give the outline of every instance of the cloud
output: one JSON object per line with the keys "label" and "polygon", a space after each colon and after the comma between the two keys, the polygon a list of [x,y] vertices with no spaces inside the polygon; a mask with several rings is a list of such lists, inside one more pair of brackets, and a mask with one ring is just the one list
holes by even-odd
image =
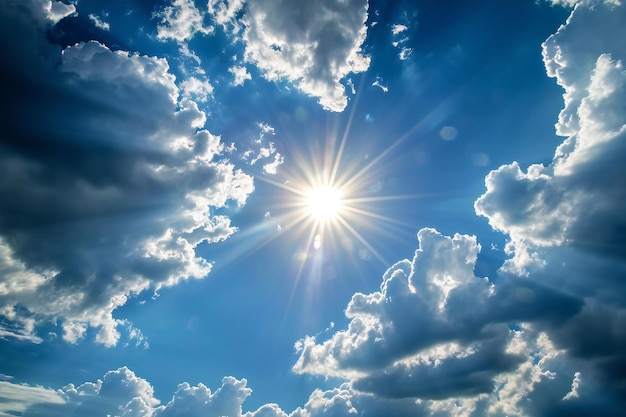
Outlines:
{"label": "cloud", "polygon": [[[472,275],[480,247],[472,236],[444,236],[432,229],[422,229],[418,235],[420,246],[412,261],[400,261],[386,271],[379,291],[368,294],[355,294],[345,310],[350,321],[346,330],[340,330],[323,342],[309,336],[295,344],[299,355],[293,372],[345,379],[342,396],[332,398],[336,401],[343,397],[342,407],[354,407],[356,415],[378,415],[373,410],[382,403],[391,411],[397,406],[407,410],[406,415],[450,416],[455,415],[578,415],[576,410],[593,410],[594,415],[618,415],[621,406],[623,383],[617,369],[622,369],[624,344],[623,321],[626,315],[609,307],[603,307],[539,283],[547,281],[547,277],[529,279],[503,274],[493,282]],[[322,395],[321,390],[310,398]]]}
{"label": "cloud", "polygon": [[[566,23],[543,44],[547,72],[565,89],[565,105],[556,127],[566,138],[550,164],[522,167],[517,161],[494,170],[486,179],[487,192],[475,202],[476,212],[511,238],[506,250],[511,255],[497,275],[487,278],[474,275],[481,247],[473,235],[446,236],[433,229],[420,229],[415,257],[395,263],[384,275],[378,291],[354,294],[346,309],[348,327],[303,338],[295,345],[299,356],[293,368],[296,373],[338,378],[345,382],[333,389],[314,391],[305,404],[289,414],[294,417],[329,415],[395,416],[620,415],[625,406],[626,294],[623,234],[625,227],[624,153],[626,72],[623,67],[623,8],[594,2],[591,8],[579,3]],[[11,33],[17,45],[2,44],[16,59],[0,64],[0,79],[17,87],[3,101],[0,177],[10,179],[0,185],[0,299],[3,315],[16,325],[3,331],[32,338],[36,319],[59,319],[67,342],[79,341],[90,325],[101,329],[97,339],[109,345],[117,341],[116,327],[125,324],[112,318],[112,311],[135,293],[207,274],[211,264],[195,256],[195,244],[223,240],[235,231],[228,217],[215,215],[214,208],[244,203],[253,186],[251,179],[220,156],[224,146],[203,127],[207,116],[197,107],[197,97],[174,80],[166,60],[112,50],[96,42],[76,44],[64,50],[42,43],[33,29],[16,30],[15,20],[29,21],[23,10],[12,5],[0,13],[0,31]],[[245,379],[226,377],[215,393],[203,384],[182,383],[167,404],[156,399],[149,383],[123,367],[90,384],[69,385],[57,392],[64,402],[52,404],[28,398],[4,411],[46,416],[63,415],[185,416],[206,415],[287,416],[278,405],[268,404],[244,414],[241,407],[251,392]],[[260,18],[260,6],[249,5],[244,40],[250,44],[250,33],[300,35],[278,12]],[[275,145],[262,139],[274,129],[261,123],[259,140],[249,155],[250,164],[278,155]],[[277,75],[301,86],[305,77],[317,76],[329,86],[343,78],[300,71],[297,59],[291,70],[303,76]],[[296,56],[276,38],[267,48],[278,55],[277,67]],[[239,12],[222,2],[210,2],[213,13],[222,13],[225,26]],[[319,18],[314,12],[300,18],[305,34]],[[42,2],[38,4],[41,25],[52,23]],[[267,77],[273,70],[254,60]],[[351,28],[362,26],[358,12]],[[29,111],[26,121],[15,108]]]}
{"label": "cloud", "polygon": [[[31,322],[59,321],[67,342],[76,342],[90,325],[98,330],[96,340],[110,346],[119,340],[118,326],[129,326],[122,320],[112,318],[113,311],[136,293],[175,284],[183,279],[205,277],[212,265],[195,254],[194,247],[200,243],[224,240],[237,230],[226,216],[214,214],[213,210],[230,204],[243,205],[254,187],[252,179],[220,156],[223,147],[219,139],[203,128],[206,116],[176,83],[165,59],[114,51],[97,42],[79,43],[62,50],[37,36],[36,31],[45,28],[23,23],[31,17],[29,8],[8,6],[0,10],[1,30],[12,35],[0,38],[19,40],[5,45],[15,59],[2,62],[0,73],[3,84],[12,86],[2,98],[1,178],[7,179],[0,184],[0,267],[2,271],[0,303],[4,316],[15,323],[25,335]],[[34,5],[33,13],[41,13],[41,5]]]}
{"label": "cloud", "polygon": [[[193,100],[202,102],[206,102],[208,98],[212,96],[213,92],[213,87],[210,83],[208,79],[202,80],[196,77],[188,77],[179,85],[183,91],[184,96]],[[204,125],[203,121],[200,126]]]}
{"label": "cloud", "polygon": [[34,403],[41,403],[47,406],[52,405],[62,404],[64,401],[62,397],[57,391],[47,388],[36,386],[31,386],[13,383],[5,381],[0,381],[0,417],[7,417],[19,415]]}
{"label": "cloud", "polygon": [[275,135],[275,131],[273,127],[264,123],[258,123],[258,126],[261,130],[258,137],[254,142],[253,146],[249,148],[243,153],[242,157],[245,161],[249,161],[249,165],[254,165],[261,160],[267,160],[267,158],[273,157],[272,161],[263,164],[263,172],[266,174],[276,174],[278,167],[284,163],[284,157],[279,153],[278,153],[274,142],[265,140],[267,134]]}
{"label": "cloud", "polygon": [[106,31],[110,31],[110,24],[102,20],[101,18],[94,14],[89,14],[88,16],[91,21],[93,22],[96,27]]}
{"label": "cloud", "polygon": [[410,13],[406,11],[399,17],[404,23],[399,23],[391,26],[392,44],[393,48],[399,49],[398,57],[402,60],[407,60],[413,51],[413,49],[405,45],[409,40],[407,33],[413,25],[417,24],[416,20],[417,12]]}
{"label": "cloud", "polygon": [[[406,416],[435,416],[442,417],[484,415],[500,416],[509,415],[584,415],[586,411],[593,410],[595,415],[619,415],[619,410],[612,405],[605,394],[584,380],[581,372],[574,372],[563,359],[563,353],[555,349],[544,334],[529,336],[526,329],[514,332],[509,348],[510,353],[528,352],[528,356],[515,372],[501,373],[497,379],[497,390],[494,394],[446,399],[417,401],[411,398],[388,398],[356,390],[349,382],[328,390],[315,389],[304,404],[288,414],[276,404],[264,404],[254,411],[242,412],[245,402],[252,392],[245,379],[238,379],[231,376],[222,378],[222,385],[214,392],[202,383],[193,386],[185,382],[180,384],[169,401],[165,403],[156,398],[151,384],[125,367],[107,372],[102,379],[77,385],[70,384],[58,390],[0,382],[8,400],[0,402],[0,412],[10,416],[21,411],[25,416],[36,417],[72,416],[80,417],[107,415],[120,416],[165,417],[184,416],[188,417],[213,416],[278,417],[359,416],[372,417],[381,415]],[[579,401],[581,396],[591,397],[594,408],[585,408],[591,404]],[[442,387],[436,383],[427,389],[434,392]],[[437,379],[425,379],[422,385],[426,387]],[[434,372],[448,372],[438,370],[439,364],[429,367]],[[556,404],[556,408],[545,408],[545,402]],[[462,366],[457,375],[463,374],[465,370]],[[473,377],[482,378],[479,371]],[[575,391],[578,396],[568,394]],[[527,400],[531,396],[534,403]]]}
{"label": "cloud", "polygon": [[302,340],[295,346],[301,355],[294,366],[294,372],[339,377],[350,380],[354,389],[385,398],[415,398],[438,401],[458,397],[472,397],[493,392],[497,379],[518,369],[533,358],[527,352],[514,350],[517,332],[508,327],[509,323],[539,322],[539,328],[548,324],[555,325],[575,315],[580,309],[580,301],[532,282],[504,277],[496,283],[474,276],[473,271],[480,247],[474,237],[459,235],[447,238],[433,229],[422,229],[418,235],[420,246],[412,261],[405,260],[397,263],[384,274],[380,291],[369,294],[355,293],[345,311],[350,321],[348,328],[337,332],[329,339],[320,343],[310,336]]}
{"label": "cloud", "polygon": [[[554,5],[558,5],[568,7],[573,7],[578,4],[582,4],[588,6],[593,4],[593,0],[548,0]],[[602,0],[603,3],[607,5],[612,5],[617,6],[621,5],[621,0]]]}
{"label": "cloud", "polygon": [[[153,417],[167,417],[182,416],[197,417],[209,415],[222,416],[242,416],[241,405],[252,391],[246,387],[246,379],[239,380],[233,377],[223,378],[221,387],[214,392],[201,383],[195,386],[183,382],[179,385],[171,400],[163,405],[154,395],[154,390],[150,383],[127,368],[123,367],[106,373],[103,378],[93,382],[86,382],[77,386],[70,384],[57,391],[2,382],[8,390],[12,402],[0,404],[0,411],[24,411],[24,415],[33,417],[42,416],[46,417],[71,415],[79,417],[96,416]],[[281,411],[272,415],[271,410],[280,410],[274,405],[270,404],[262,407],[255,413],[246,413],[251,417],[282,416]],[[39,392],[42,396],[34,396]]]}
{"label": "cloud", "polygon": [[229,67],[229,72],[232,74],[234,78],[233,83],[234,86],[240,86],[244,84],[246,80],[250,80],[251,79],[251,75],[247,72],[247,69],[243,66],[234,66],[230,68]]}
{"label": "cloud", "polygon": [[397,35],[408,30],[408,28],[406,25],[400,24],[394,24],[396,25],[392,25],[391,30],[393,36]]}
{"label": "cloud", "polygon": [[30,3],[37,5],[43,5],[43,12],[47,19],[52,23],[56,23],[65,17],[73,15],[76,11],[75,5],[71,4],[66,4],[62,2],[58,1],[42,0],[34,0]]}
{"label": "cloud", "polygon": [[204,24],[204,16],[202,12],[195,7],[193,0],[174,0],[170,5],[155,13],[154,17],[159,19],[159,23],[157,27],[157,37],[162,40],[173,40],[181,42],[191,39],[197,33],[208,34],[214,31],[213,26],[208,26]]}
{"label": "cloud", "polygon": [[[560,113],[556,131],[568,137],[557,149],[552,162],[547,166],[535,164],[524,170],[515,162],[492,171],[486,178],[487,191],[475,204],[477,213],[488,218],[493,227],[510,235],[513,240],[536,246],[568,245],[607,254],[622,256],[626,253],[623,236],[626,231],[626,189],[618,179],[626,176],[626,170],[620,156],[626,152],[626,108],[622,99],[626,93],[626,73],[622,60],[626,58],[626,51],[622,43],[615,40],[619,33],[626,34],[621,23],[626,16],[624,7],[599,6],[592,8],[577,6],[569,17],[567,25],[563,26],[544,43],[544,59],[548,72],[564,89],[565,108]],[[606,32],[613,27],[616,32]]]}
{"label": "cloud", "polygon": [[237,18],[242,12],[246,0],[208,0],[208,13],[213,19],[216,24],[222,26],[225,32],[237,34],[243,28],[240,22]]}
{"label": "cloud", "polygon": [[[220,27],[236,42],[241,42],[244,47],[244,61],[257,67],[263,77],[270,81],[288,81],[306,95],[317,98],[323,109],[340,112],[348,105],[344,82],[350,73],[359,73],[367,70],[371,59],[363,54],[362,47],[366,37],[368,4],[367,0],[326,0],[316,3],[261,1],[248,2],[240,1],[208,0],[208,14],[216,26]],[[242,85],[250,76],[243,65],[236,65],[228,70],[234,75],[234,85]]]}
{"label": "cloud", "polygon": [[383,83],[382,77],[378,76],[377,76],[375,80],[372,84],[372,86],[375,86],[380,88],[383,92],[387,93],[389,90],[389,88],[381,83]]}
{"label": "cloud", "polygon": [[367,1],[363,0],[340,1],[336,0],[326,0],[321,2],[292,2],[256,1],[247,3],[244,18],[245,30],[243,34],[246,61],[255,64],[266,79],[272,81],[287,80],[295,84],[300,91],[310,96],[317,97],[324,110],[341,111],[348,105],[344,86],[341,81],[350,73],[357,73],[368,70],[370,59],[362,54],[361,47],[366,35]]}
{"label": "cloud", "polygon": [[[20,392],[20,400],[13,400],[19,395],[11,395],[12,402],[0,403],[0,413],[7,411],[23,411],[23,415],[31,417],[51,417],[72,415],[77,417],[100,416],[108,415],[130,417],[168,417],[181,416],[190,417],[213,416],[248,417],[318,417],[330,415],[347,417],[352,415],[375,416],[390,413],[395,416],[415,416],[423,415],[424,405],[404,400],[387,400],[356,392],[346,384],[327,391],[315,390],[304,405],[288,414],[276,404],[265,404],[253,411],[242,412],[242,405],[252,392],[245,379],[238,379],[231,376],[223,378],[221,386],[213,392],[202,383],[193,386],[185,382],[180,384],[169,402],[162,404],[154,395],[154,391],[148,381],[139,377],[127,368],[123,367],[106,373],[103,378],[93,382],[86,382],[78,386],[70,384],[56,391],[37,387],[31,387],[5,382],[0,383],[6,384],[10,393]],[[34,396],[38,391],[44,395]]]}

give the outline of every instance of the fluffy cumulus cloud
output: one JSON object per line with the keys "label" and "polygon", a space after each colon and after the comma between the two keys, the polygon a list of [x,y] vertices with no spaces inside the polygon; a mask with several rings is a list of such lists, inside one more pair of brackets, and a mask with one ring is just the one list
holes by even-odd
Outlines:
{"label": "fluffy cumulus cloud", "polygon": [[557,132],[568,137],[557,149],[553,161],[547,166],[536,164],[525,169],[516,163],[503,166],[489,174],[486,180],[487,191],[476,203],[477,213],[488,218],[492,226],[509,234],[514,241],[527,245],[544,247],[566,245],[605,254],[623,256],[626,252],[623,236],[626,231],[626,189],[620,179],[626,175],[626,170],[621,160],[626,150],[626,109],[623,98],[626,93],[625,48],[621,40],[626,34],[623,23],[626,16],[625,8],[611,5],[588,7],[578,4],[565,24],[543,44],[543,53],[548,75],[554,77],[564,89],[565,108],[561,111],[557,125]]}
{"label": "fluffy cumulus cloud", "polygon": [[[346,309],[349,325],[322,342],[308,336],[295,345],[300,355],[294,367],[295,372],[343,378],[348,381],[353,405],[360,415],[369,415],[372,401],[386,402],[388,407],[403,406],[413,402],[412,415],[542,415],[546,412],[561,412],[563,399],[581,401],[571,393],[577,371],[576,388],[580,385],[582,370],[592,382],[588,382],[591,398],[597,398],[592,385],[601,379],[587,362],[571,358],[560,335],[569,332],[571,324],[585,315],[582,300],[531,280],[502,275],[496,282],[474,276],[473,271],[480,248],[474,237],[458,235],[447,237],[432,229],[422,229],[418,235],[420,246],[413,259],[399,262],[386,272],[379,291],[369,294],[355,294]],[[532,410],[528,403],[532,395],[548,403],[544,410]],[[606,400],[608,410],[616,410],[615,399]]]}
{"label": "fluffy cumulus cloud", "polygon": [[2,388],[10,395],[11,400],[0,403],[0,415],[14,415],[18,412],[22,415],[32,417],[74,416],[79,417],[102,417],[106,416],[125,417],[190,417],[211,416],[282,417],[287,415],[275,404],[264,405],[254,412],[242,413],[242,405],[251,392],[245,379],[239,380],[233,377],[223,378],[221,387],[214,392],[203,384],[192,386],[187,383],[181,383],[170,400],[163,404],[154,395],[154,391],[150,383],[127,368],[123,367],[116,370],[107,372],[102,379],[92,382],[86,382],[77,386],[70,384],[56,391],[38,387],[30,387],[7,382],[0,382]]}
{"label": "fluffy cumulus cloud", "polygon": [[[209,10],[214,19],[228,31],[241,37],[245,45],[245,60],[256,65],[266,79],[273,81],[286,80],[292,82],[303,93],[319,99],[319,103],[327,110],[342,111],[347,105],[346,91],[342,81],[350,73],[357,73],[368,70],[370,59],[363,55],[361,48],[366,36],[366,25],[368,4],[366,0],[328,0],[313,2],[280,2],[265,0],[245,3],[239,1],[233,2],[209,1]],[[237,13],[243,13],[243,27],[233,21]]]}
{"label": "fluffy cumulus cloud", "polygon": [[[0,63],[2,114],[0,148],[0,244],[0,306],[3,316],[12,322],[12,334],[24,337],[41,319],[60,323],[65,340],[72,342],[83,336],[89,325],[98,329],[97,340],[108,345],[116,344],[119,334],[116,328],[125,322],[113,319],[113,311],[125,303],[128,297],[150,288],[173,285],[182,279],[205,277],[212,265],[195,255],[194,247],[203,241],[214,242],[228,238],[235,230],[228,217],[214,214],[215,209],[231,204],[242,205],[253,188],[252,179],[221,158],[221,140],[203,128],[206,116],[188,96],[189,89],[179,89],[165,59],[112,50],[97,42],[81,43],[62,49],[48,43],[44,35],[51,22],[49,1],[28,2],[8,2],[0,12],[3,47],[14,59]],[[4,324],[3,333],[11,333]]]}
{"label": "fluffy cumulus cloud", "polygon": [[157,28],[157,38],[164,40],[173,40],[181,42],[192,38],[197,33],[208,34],[213,32],[213,27],[204,24],[204,13],[197,9],[193,0],[174,0],[171,4],[165,7],[153,16],[159,20]]}
{"label": "fluffy cumulus cloud", "polygon": [[247,61],[254,62],[268,80],[287,79],[295,83],[303,93],[319,98],[320,103],[326,110],[341,111],[348,105],[344,86],[340,81],[350,73],[364,72],[369,66],[369,59],[362,54],[361,47],[366,35],[367,0],[326,0],[313,3],[262,1],[250,2],[247,6],[247,12],[244,18],[246,29],[244,36],[246,47],[245,53]]}
{"label": "fluffy cumulus cloud", "polygon": [[251,76],[247,71],[245,66],[234,66],[229,68],[229,72],[233,75],[234,80],[232,82],[234,86],[240,86],[244,84],[246,80],[251,80]]}

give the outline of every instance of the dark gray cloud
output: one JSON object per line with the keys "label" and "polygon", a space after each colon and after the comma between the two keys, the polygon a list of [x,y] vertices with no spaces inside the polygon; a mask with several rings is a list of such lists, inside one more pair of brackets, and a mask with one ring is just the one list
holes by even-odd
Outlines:
{"label": "dark gray cloud", "polygon": [[568,137],[557,149],[552,163],[547,166],[533,164],[524,171],[517,163],[503,166],[489,174],[486,180],[487,192],[476,201],[476,212],[488,218],[492,226],[509,234],[513,240],[540,246],[553,246],[565,244],[600,253],[623,257],[626,252],[623,236],[626,231],[626,188],[621,180],[626,174],[621,156],[626,152],[626,106],[622,99],[626,93],[626,74],[623,63],[626,58],[626,49],[620,39],[625,35],[622,23],[626,14],[624,6],[600,5],[589,7],[578,5],[564,25],[544,43],[544,59],[548,73],[565,89],[565,107],[559,117],[557,132]]}
{"label": "dark gray cloud", "polygon": [[0,63],[0,82],[3,90],[0,151],[0,244],[4,274],[1,279],[0,305],[6,317],[26,323],[32,313],[42,319],[61,319],[66,341],[77,341],[88,325],[100,328],[98,340],[106,344],[115,344],[118,336],[112,310],[126,302],[127,297],[147,289],[174,284],[184,278],[202,278],[210,271],[210,263],[195,256],[194,247],[202,241],[213,242],[228,238],[235,230],[227,217],[215,215],[214,210],[229,203],[243,204],[253,188],[252,179],[221,158],[221,140],[203,128],[206,117],[196,104],[181,93],[165,59],[112,50],[96,42],[81,43],[62,49],[47,42],[45,35],[52,23],[45,14],[46,1],[24,5],[10,1],[0,12],[2,49],[15,58]]}
{"label": "dark gray cloud", "polygon": [[488,218],[491,225],[512,237],[508,249],[513,256],[502,268],[502,272],[522,274],[549,287],[561,290],[585,301],[582,309],[562,322],[538,326],[547,333],[557,349],[563,349],[569,359],[577,364],[583,394],[571,396],[562,402],[544,399],[540,394],[533,394],[536,403],[529,403],[535,415],[621,415],[617,411],[625,403],[615,402],[615,398],[626,398],[625,345],[626,289],[623,278],[626,272],[624,236],[626,229],[626,184],[620,179],[626,177],[623,158],[626,153],[626,109],[623,98],[626,94],[625,47],[623,41],[626,8],[616,2],[580,2],[573,10],[567,22],[542,45],[547,72],[564,88],[564,107],[559,116],[556,132],[567,137],[557,149],[549,165],[532,165],[524,170],[517,162],[495,169],[486,178],[487,191],[475,203],[477,213]]}
{"label": "dark gray cloud", "polygon": [[494,377],[501,373],[514,370],[523,360],[522,356],[508,355],[504,350],[508,329],[501,327],[500,334],[490,339],[472,345],[472,349],[476,352],[468,355],[464,354],[442,358],[436,366],[420,364],[402,363],[372,373],[363,378],[357,379],[353,385],[356,390],[367,392],[371,392],[383,397],[398,398],[415,398],[440,400],[455,397],[475,396],[484,393],[491,393],[494,388]]}
{"label": "dark gray cloud", "polygon": [[[432,229],[422,229],[418,235],[420,246],[412,261],[400,261],[386,272],[379,292],[354,295],[346,310],[346,316],[351,319],[347,329],[338,331],[330,339],[318,343],[315,338],[307,337],[297,345],[300,356],[294,368],[295,372],[341,377],[350,380],[355,390],[389,398],[410,398],[433,401],[432,409],[438,402],[467,397],[476,399],[480,394],[494,395],[499,386],[519,384],[510,377],[524,368],[541,375],[541,368],[533,363],[538,356],[556,355],[554,348],[533,349],[543,329],[561,327],[581,311],[583,301],[530,280],[511,276],[502,276],[495,283],[473,275],[475,261],[480,248],[474,237],[458,235],[447,237]],[[533,379],[529,378],[523,383],[532,389]]]}

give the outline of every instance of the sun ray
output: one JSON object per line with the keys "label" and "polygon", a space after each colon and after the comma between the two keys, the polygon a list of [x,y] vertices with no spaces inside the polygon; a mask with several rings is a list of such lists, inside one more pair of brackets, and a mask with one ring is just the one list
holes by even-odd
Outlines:
{"label": "sun ray", "polygon": [[365,216],[386,222],[404,226],[409,226],[411,225],[388,216],[386,216],[369,211],[361,209],[351,206],[347,206],[343,209],[347,212],[358,215]]}
{"label": "sun ray", "polygon": [[372,247],[354,228],[341,217],[339,217],[338,220],[341,224],[367,248],[370,252],[374,254],[377,259],[384,265],[389,265],[389,262],[380,255],[377,250]]}

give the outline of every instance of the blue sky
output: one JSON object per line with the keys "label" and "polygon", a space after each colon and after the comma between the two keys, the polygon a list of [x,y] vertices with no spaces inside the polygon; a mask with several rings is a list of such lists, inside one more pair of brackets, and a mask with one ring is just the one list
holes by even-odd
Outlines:
{"label": "blue sky", "polygon": [[311,2],[260,0],[73,1],[7,0],[0,11],[0,109],[0,416],[237,416],[256,417],[377,416],[624,416],[626,407],[626,293],[625,232],[626,76],[625,9],[619,0],[411,1],[323,0]]}

